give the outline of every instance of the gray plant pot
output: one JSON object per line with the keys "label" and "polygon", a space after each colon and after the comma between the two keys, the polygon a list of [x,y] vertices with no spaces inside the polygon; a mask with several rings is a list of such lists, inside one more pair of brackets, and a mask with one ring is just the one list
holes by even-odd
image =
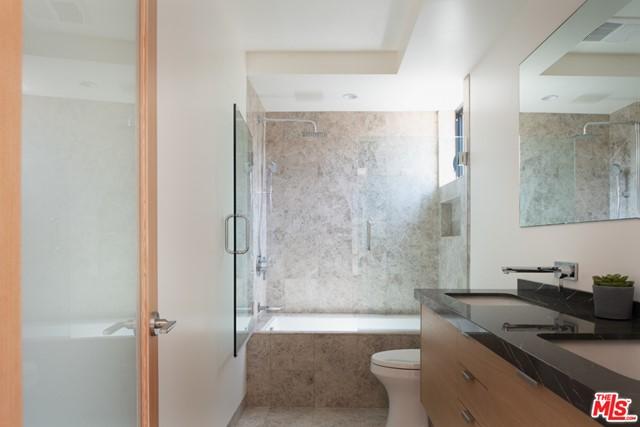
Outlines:
{"label": "gray plant pot", "polygon": [[633,307],[634,287],[622,287],[604,286],[593,284],[594,312],[595,316],[601,318],[619,320],[627,320],[632,318]]}

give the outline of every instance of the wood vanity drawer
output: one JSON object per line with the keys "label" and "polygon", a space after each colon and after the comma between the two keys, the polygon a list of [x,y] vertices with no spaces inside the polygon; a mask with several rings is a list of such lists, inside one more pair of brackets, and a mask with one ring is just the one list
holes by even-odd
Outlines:
{"label": "wood vanity drawer", "polygon": [[454,376],[458,371],[457,354],[458,347],[457,336],[460,334],[456,328],[444,319],[432,311],[423,306],[421,320],[421,347],[422,363],[436,368],[444,377],[449,379],[447,387],[455,390],[455,385],[453,380]]}
{"label": "wood vanity drawer", "polygon": [[457,370],[457,329],[435,313],[423,306],[421,320],[421,400],[429,417],[435,426],[447,427],[460,425],[461,419],[457,405],[457,391],[454,376]]}
{"label": "wood vanity drawer", "polygon": [[459,367],[459,373],[456,377],[456,382],[459,398],[464,405],[471,411],[476,419],[481,423],[488,426],[497,427],[513,427],[517,421],[514,417],[509,416],[509,412],[500,407],[496,407],[494,398],[489,392],[487,387],[474,375],[472,371],[460,364]]}
{"label": "wood vanity drawer", "polygon": [[492,426],[491,424],[487,424],[478,418],[476,413],[460,400],[455,403],[457,404],[458,418],[459,418],[455,426],[466,427],[477,427]]}
{"label": "wood vanity drawer", "polygon": [[[515,367],[472,338],[457,334],[459,362],[478,380],[482,388],[475,385],[458,382],[463,402],[477,413],[476,417],[482,422],[493,427],[503,426],[536,427],[553,422],[554,427],[597,426],[595,421],[541,385],[532,383],[522,376]],[[483,386],[486,390],[485,394],[481,393]]]}

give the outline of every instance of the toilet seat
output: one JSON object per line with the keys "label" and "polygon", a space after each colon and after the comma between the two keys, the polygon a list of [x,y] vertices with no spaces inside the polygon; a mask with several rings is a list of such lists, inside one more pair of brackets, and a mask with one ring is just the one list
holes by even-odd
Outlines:
{"label": "toilet seat", "polygon": [[403,370],[420,370],[420,349],[403,349],[401,350],[393,350],[376,353],[371,356],[371,363],[380,367]]}

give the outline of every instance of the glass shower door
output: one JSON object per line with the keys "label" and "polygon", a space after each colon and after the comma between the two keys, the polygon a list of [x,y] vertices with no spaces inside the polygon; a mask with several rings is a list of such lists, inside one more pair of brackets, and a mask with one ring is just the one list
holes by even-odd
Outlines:
{"label": "glass shower door", "polygon": [[44,2],[24,0],[22,174],[22,276],[24,425],[28,427],[132,427],[137,425],[137,341],[134,330],[136,324],[139,282],[138,248],[139,204],[137,104],[138,2],[91,0],[80,2]]}
{"label": "glass shower door", "polygon": [[227,217],[227,233],[231,222],[233,231],[233,243],[227,242],[227,249],[234,257],[234,356],[238,354],[239,350],[248,338],[253,326],[253,314],[254,296],[253,283],[254,273],[251,252],[252,232],[251,225],[253,220],[252,215],[252,201],[251,197],[253,160],[252,145],[252,138],[247,124],[239,110],[234,104],[234,214]]}

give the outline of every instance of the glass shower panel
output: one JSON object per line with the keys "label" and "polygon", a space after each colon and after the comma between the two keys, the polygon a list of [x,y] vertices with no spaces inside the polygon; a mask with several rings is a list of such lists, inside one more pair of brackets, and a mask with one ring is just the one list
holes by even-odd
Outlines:
{"label": "glass shower panel", "polygon": [[80,2],[48,2],[24,0],[24,23],[22,173],[22,263],[24,425],[28,427],[104,427],[137,425],[136,324],[138,285],[138,141],[136,96],[137,90],[137,2],[92,0]]}
{"label": "glass shower panel", "polygon": [[610,155],[608,167],[610,219],[637,218],[640,214],[640,124],[636,122],[627,122],[625,123],[612,123],[609,130],[610,140]]}
{"label": "glass shower panel", "polygon": [[360,220],[356,225],[361,237],[359,242],[361,271],[356,300],[366,300],[370,311],[385,313],[415,313],[418,307],[413,296],[413,289],[427,287],[434,288],[438,287],[438,236],[432,234],[439,221],[437,194],[437,157],[432,153],[435,142],[423,136],[393,136],[360,140],[358,164],[358,187],[355,204]]}
{"label": "glass shower panel", "polygon": [[234,105],[234,215],[229,218],[233,219],[234,239],[233,247],[234,265],[234,290],[235,330],[234,351],[235,356],[247,339],[252,329],[253,323],[254,287],[254,265],[252,261],[251,250],[252,234],[251,225],[253,221],[252,208],[252,177],[253,163],[252,138],[247,124],[239,110]]}

